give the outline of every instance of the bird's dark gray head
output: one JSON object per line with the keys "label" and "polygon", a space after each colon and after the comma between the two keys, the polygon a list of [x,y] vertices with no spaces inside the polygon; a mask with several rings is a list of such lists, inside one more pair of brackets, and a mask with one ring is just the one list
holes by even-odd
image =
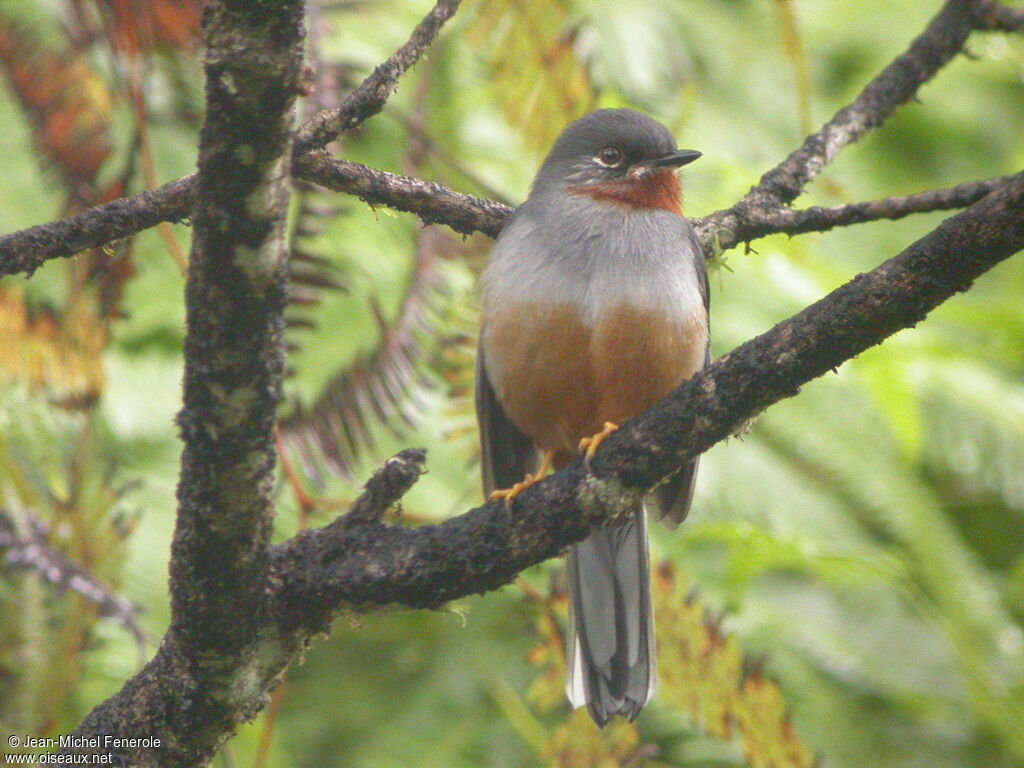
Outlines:
{"label": "bird's dark gray head", "polygon": [[676,140],[665,126],[646,115],[630,109],[601,109],[581,118],[567,127],[558,139],[541,167],[534,185],[534,192],[553,185],[584,186],[620,181],[639,180],[652,170],[678,167],[696,159],[701,153],[691,150],[677,150]]}

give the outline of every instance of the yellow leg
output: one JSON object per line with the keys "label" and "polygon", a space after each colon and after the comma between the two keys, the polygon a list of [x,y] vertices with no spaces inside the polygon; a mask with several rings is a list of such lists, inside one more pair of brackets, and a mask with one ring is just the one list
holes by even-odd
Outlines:
{"label": "yellow leg", "polygon": [[555,452],[552,449],[544,453],[541,465],[535,474],[527,474],[522,482],[514,484],[511,488],[492,491],[489,500],[504,499],[507,506],[510,506],[517,495],[546,476],[552,467]]}
{"label": "yellow leg", "polygon": [[600,445],[607,436],[618,429],[618,425],[611,422],[605,422],[601,431],[592,436],[581,439],[578,448],[579,451],[585,451],[585,463],[588,468],[591,460]]}

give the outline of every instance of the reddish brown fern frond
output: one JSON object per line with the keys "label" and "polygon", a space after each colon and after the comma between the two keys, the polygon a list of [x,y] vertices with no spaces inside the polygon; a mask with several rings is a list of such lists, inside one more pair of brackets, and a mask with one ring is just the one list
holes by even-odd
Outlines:
{"label": "reddish brown fern frond", "polygon": [[335,472],[351,479],[353,468],[363,449],[374,447],[376,426],[398,430],[397,421],[414,424],[424,405],[420,395],[427,383],[420,370],[429,356],[428,341],[436,336],[435,329],[446,294],[445,280],[439,264],[440,256],[448,247],[449,236],[436,227],[421,231],[409,285],[395,319],[387,321],[375,301],[372,308],[381,330],[380,343],[372,353],[361,355],[331,379],[314,405],[307,409],[300,403],[295,404],[291,413],[280,422],[280,433],[285,443],[296,448],[309,473],[316,474],[318,452]]}
{"label": "reddish brown fern frond", "polygon": [[[79,27],[88,30],[94,38],[102,35],[113,50],[132,56],[147,55],[153,52],[183,48],[192,49],[198,45],[203,4],[202,0],[73,0],[71,5]],[[100,20],[103,29],[95,29],[95,20]]]}
{"label": "reddish brown fern frond", "polygon": [[58,171],[69,191],[86,199],[100,169],[111,153],[108,131],[113,98],[106,84],[81,56],[68,51],[54,50],[44,45],[36,34],[0,12],[0,63],[14,92],[34,127],[33,136],[39,152],[47,166]]}

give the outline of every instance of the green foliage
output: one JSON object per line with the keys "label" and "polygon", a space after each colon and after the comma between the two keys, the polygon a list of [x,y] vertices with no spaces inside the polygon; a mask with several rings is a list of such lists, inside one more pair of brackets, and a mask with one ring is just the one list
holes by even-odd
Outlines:
{"label": "green foliage", "polygon": [[[567,605],[564,593],[556,591],[550,599],[528,589],[526,594],[537,608],[536,630],[541,642],[529,657],[541,670],[528,695],[536,716],[506,688],[499,688],[499,698],[511,722],[529,740],[543,760],[559,766],[619,766],[656,756],[667,764],[682,766],[707,765],[708,752],[717,753],[723,765],[747,765],[753,768],[811,768],[814,759],[794,731],[780,686],[764,676],[753,661],[745,657],[735,637],[722,633],[720,620],[713,618],[667,562],[657,569],[655,596],[657,623],[659,677],[657,707],[662,717],[673,717],[678,721],[674,729],[651,727],[647,714],[635,725],[618,719],[599,730],[584,709],[570,713],[564,697],[565,663],[564,636],[560,628],[564,624]],[[678,720],[688,718],[704,735],[679,732]]]}
{"label": "green foliage", "polygon": [[89,417],[49,405],[28,393],[24,387],[0,384],[0,537],[14,544],[5,548],[8,559],[0,589],[0,717],[0,725],[7,733],[49,735],[76,721],[81,706],[74,693],[89,662],[84,651],[91,642],[91,628],[102,613],[112,614],[135,632],[135,610],[113,594],[122,579],[126,539],[133,532],[136,516],[121,498],[121,489],[112,483],[112,457],[97,450],[92,440],[93,423]]}
{"label": "green foliage", "polygon": [[498,0],[484,0],[478,4],[468,39],[486,52],[490,68],[489,78],[502,111],[511,125],[519,129],[525,141],[534,149],[545,149],[551,145],[566,123],[589,112],[595,105],[596,97],[588,69],[576,56],[577,25],[570,24],[571,3],[567,0],[525,0],[509,3]]}
{"label": "green foliage", "polygon": [[[288,677],[265,764],[279,766],[786,765],[806,765],[811,755],[836,768],[1014,768],[1024,757],[1024,315],[1024,261],[1011,259],[921,323],[766,412],[741,436],[712,449],[703,459],[694,511],[677,533],[655,532],[654,546],[690,586],[658,585],[664,685],[635,727],[618,723],[599,735],[583,712],[569,715],[562,697],[557,615],[510,588],[437,613],[376,615],[338,625]],[[684,172],[688,214],[700,215],[730,204],[803,139],[803,104],[816,125],[846,103],[921,30],[938,3],[838,0],[828,3],[643,0],[480,0],[466,5],[380,115],[341,143],[343,156],[389,170],[403,170],[471,192],[521,200],[548,144],[569,119],[597,105],[634,105],[652,112],[705,157]],[[0,509],[33,513],[50,525],[54,548],[148,611],[143,626],[157,638],[167,624],[166,563],[173,516],[183,315],[180,276],[155,232],[134,239],[134,274],[124,280],[123,317],[107,317],[85,255],[0,284],[0,449]],[[827,205],[917,191],[1017,171],[1024,161],[1024,39],[993,33],[970,40],[975,59],[958,57],[879,131],[847,150],[798,203]],[[427,445],[431,469],[403,504],[409,520],[457,514],[480,500],[471,405],[475,278],[488,243],[452,239],[436,254],[442,299],[421,317],[411,375],[389,394],[411,424],[378,419],[365,399],[367,439],[349,467],[357,479],[400,446]],[[422,235],[411,217],[331,198],[343,208],[321,216],[301,247],[331,262],[346,291],[326,291],[300,311],[313,327],[293,327],[288,402],[316,403],[331,382],[366,367],[408,308]],[[29,570],[0,569],[0,664],[0,728],[62,733],[136,669],[132,636],[74,592],[60,593]],[[905,247],[943,218],[930,215],[794,238],[772,237],[725,255],[729,266],[712,274],[714,352],[718,356]],[[0,138],[9,149],[1,190],[0,226],[5,232],[58,216],[69,195],[56,173],[41,177],[34,125],[11,89],[0,92]],[[325,5],[321,55],[355,80],[389,55],[430,6],[428,0]],[[199,68],[152,61],[146,83],[154,157],[161,180],[188,173],[194,156]],[[351,499],[359,484],[326,471],[315,450],[299,481],[319,499]],[[6,9],[56,51],[62,48],[52,4],[22,0]],[[325,508],[302,509],[289,484],[281,482],[277,538],[330,518]],[[132,154],[127,106],[112,98],[111,158]],[[523,577],[542,602],[557,597],[559,563],[548,563]],[[236,765],[251,765],[263,733],[264,715],[229,746]],[[117,89],[119,80],[98,63],[89,82]],[[117,524],[135,508],[145,512],[136,528]],[[114,179],[124,163],[112,158],[99,175]]]}

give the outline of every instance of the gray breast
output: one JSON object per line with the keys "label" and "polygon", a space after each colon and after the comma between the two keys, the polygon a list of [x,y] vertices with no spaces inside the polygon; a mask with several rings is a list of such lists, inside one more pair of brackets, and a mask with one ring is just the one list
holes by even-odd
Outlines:
{"label": "gray breast", "polygon": [[575,305],[586,322],[593,323],[600,309],[624,303],[686,317],[703,311],[703,261],[690,222],[668,211],[639,211],[581,196],[562,193],[553,200],[532,199],[518,209],[499,237],[481,281],[484,308],[529,300]]}

